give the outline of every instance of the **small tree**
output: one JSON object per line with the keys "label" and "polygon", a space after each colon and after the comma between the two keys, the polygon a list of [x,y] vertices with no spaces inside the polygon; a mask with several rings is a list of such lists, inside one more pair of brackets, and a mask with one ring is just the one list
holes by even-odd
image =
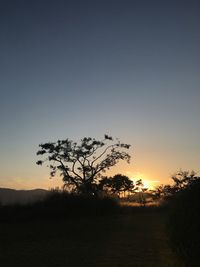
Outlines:
{"label": "small tree", "polygon": [[199,180],[199,177],[195,174],[198,174],[194,171],[186,171],[180,170],[180,171],[173,175],[172,178],[172,179],[174,183],[173,187],[175,192],[181,191],[181,190],[186,188],[192,184],[197,180]]}
{"label": "small tree", "polygon": [[116,176],[110,177],[104,177],[100,180],[99,185],[103,190],[107,189],[107,191],[112,192],[110,193],[117,194],[120,198],[120,196],[122,192],[125,197],[125,193],[133,191],[134,186],[133,181],[129,179],[129,177],[119,174],[114,175]]}
{"label": "small tree", "polygon": [[180,170],[180,171],[176,173],[172,176],[173,184],[171,185],[159,185],[153,192],[155,199],[164,199],[166,200],[172,197],[173,197],[179,192],[183,191],[183,190],[188,188],[193,185],[197,182],[199,182],[200,178],[195,171],[184,171]]}
{"label": "small tree", "polygon": [[143,183],[142,179],[140,179],[136,181],[136,189],[138,192],[138,198],[139,196],[138,201],[139,203],[144,206],[146,205],[147,201],[145,193],[145,192],[149,189],[144,187],[144,183]]}
{"label": "small tree", "polygon": [[153,196],[154,200],[159,200],[163,199],[167,200],[168,199],[176,193],[176,188],[175,190],[174,186],[168,185],[164,185],[162,184],[158,186],[153,190],[152,191]]}
{"label": "small tree", "polygon": [[49,168],[51,177],[55,176],[57,171],[59,171],[63,179],[64,185],[68,190],[74,191],[79,193],[88,194],[96,194],[98,189],[97,183],[102,173],[114,166],[121,160],[126,160],[129,164],[130,160],[130,155],[123,150],[129,149],[130,145],[122,143],[117,139],[115,141],[111,136],[105,135],[103,140],[100,141],[90,137],[85,137],[81,140],[79,144],[68,139],[64,140],[59,140],[55,143],[51,142],[39,145],[40,149],[37,153],[37,155],[47,155],[46,159],[37,161],[37,165],[41,165],[45,162],[50,162]]}

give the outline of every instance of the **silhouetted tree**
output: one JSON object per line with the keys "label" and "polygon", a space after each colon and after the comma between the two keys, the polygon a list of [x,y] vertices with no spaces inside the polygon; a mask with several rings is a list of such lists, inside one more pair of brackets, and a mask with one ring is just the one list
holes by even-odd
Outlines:
{"label": "silhouetted tree", "polygon": [[49,168],[51,177],[55,176],[55,175],[58,170],[63,178],[64,186],[71,190],[74,190],[79,193],[88,194],[96,194],[98,190],[98,181],[102,173],[109,169],[113,166],[117,164],[120,160],[124,160],[130,163],[130,155],[123,150],[129,149],[130,145],[122,143],[117,139],[115,141],[112,137],[105,135],[103,140],[100,141],[90,137],[85,137],[81,140],[79,144],[68,139],[64,140],[59,140],[55,143],[49,142],[51,143],[40,144],[39,147],[41,148],[37,153],[37,155],[47,155],[46,159],[37,161],[37,165],[42,165],[45,161],[50,162]]}
{"label": "silhouetted tree", "polygon": [[172,176],[173,184],[169,185],[161,185],[155,188],[155,190],[153,190],[153,192],[155,199],[169,199],[169,198],[174,196],[178,193],[194,184],[195,182],[200,180],[200,177],[197,176],[195,171],[184,171],[180,170],[180,171],[176,173]]}
{"label": "silhouetted tree", "polygon": [[153,190],[152,191],[155,201],[157,198],[157,200],[162,199],[166,199],[172,196],[176,192],[176,188],[175,190],[174,186],[170,185],[160,185],[158,186]]}
{"label": "silhouetted tree", "polygon": [[137,196],[139,196],[138,201],[141,205],[145,206],[147,202],[145,192],[149,189],[144,187],[144,183],[143,183],[142,179],[140,179],[136,181],[136,190],[137,190],[139,195]]}
{"label": "silhouetted tree", "polygon": [[175,192],[181,191],[181,190],[186,188],[192,184],[197,180],[200,178],[195,174],[198,174],[194,171],[184,171],[180,170],[180,171],[173,175],[172,178],[172,179],[174,183],[173,187]]}
{"label": "silhouetted tree", "polygon": [[117,174],[112,177],[104,177],[100,180],[99,185],[101,188],[102,189],[112,193],[112,194],[116,194],[119,196],[123,193],[125,197],[125,193],[127,192],[129,192],[133,191],[134,187],[134,185],[133,181],[129,179],[129,177],[119,174]]}
{"label": "silhouetted tree", "polygon": [[99,192],[103,193],[102,192],[110,193],[111,191],[111,177],[103,176],[102,176],[99,181],[98,186],[98,187]]}
{"label": "silhouetted tree", "polygon": [[[200,177],[196,176],[195,172],[181,172],[178,176],[178,181],[179,189],[171,200],[169,204],[170,208],[168,214],[168,229],[170,236],[170,240],[172,244],[174,249],[184,261],[186,266],[199,266],[200,242],[200,233],[199,229],[200,223],[200,214],[199,210],[200,196]],[[184,183],[180,187],[180,181]]]}

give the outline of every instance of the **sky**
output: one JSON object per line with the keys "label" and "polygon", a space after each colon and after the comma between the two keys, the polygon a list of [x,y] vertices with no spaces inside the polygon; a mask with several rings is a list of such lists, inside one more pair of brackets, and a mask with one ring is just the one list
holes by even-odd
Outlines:
{"label": "sky", "polygon": [[63,184],[60,177],[50,180],[48,168],[36,165],[38,144],[67,138],[78,141],[85,136],[102,138],[105,133],[117,137],[122,141],[131,144],[130,153],[132,157],[130,165],[122,163],[112,169],[112,174],[119,173],[149,181],[156,185],[160,183],[169,183],[171,175],[181,169],[200,171],[200,87],[200,1],[121,0],[47,1],[42,0],[26,1],[2,0],[0,6],[0,186],[20,189],[41,188],[49,188]]}

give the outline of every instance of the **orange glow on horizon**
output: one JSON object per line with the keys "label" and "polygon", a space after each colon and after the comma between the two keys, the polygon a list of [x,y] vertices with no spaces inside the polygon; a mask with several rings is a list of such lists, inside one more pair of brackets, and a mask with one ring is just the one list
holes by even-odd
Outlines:
{"label": "orange glow on horizon", "polygon": [[141,179],[144,185],[144,188],[148,188],[150,190],[156,189],[154,188],[161,183],[160,182],[159,180],[151,180],[144,175],[144,174],[139,172],[133,173],[129,171],[126,172],[129,178],[135,182],[140,179]]}

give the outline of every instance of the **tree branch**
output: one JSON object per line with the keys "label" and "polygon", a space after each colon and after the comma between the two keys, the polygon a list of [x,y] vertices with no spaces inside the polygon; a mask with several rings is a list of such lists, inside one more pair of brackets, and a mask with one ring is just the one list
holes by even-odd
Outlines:
{"label": "tree branch", "polygon": [[91,165],[92,167],[95,161],[96,161],[104,155],[109,148],[110,150],[110,148],[115,146],[116,145],[111,145],[107,147],[97,158],[92,161]]}

